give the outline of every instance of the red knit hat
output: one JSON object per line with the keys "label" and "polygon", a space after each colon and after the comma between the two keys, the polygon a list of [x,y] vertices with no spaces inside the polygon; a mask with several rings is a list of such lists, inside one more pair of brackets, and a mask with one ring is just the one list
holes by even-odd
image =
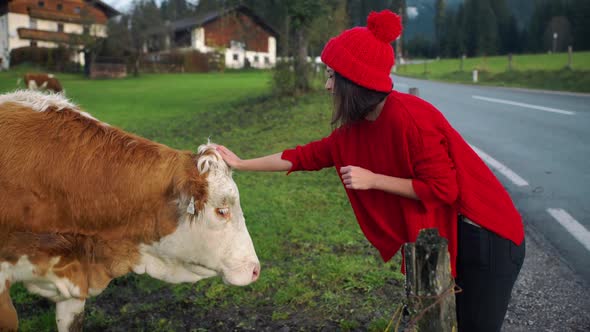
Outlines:
{"label": "red knit hat", "polygon": [[367,27],[356,27],[345,31],[330,40],[323,49],[321,56],[322,61],[336,72],[359,85],[375,91],[389,92],[392,90],[393,84],[390,76],[392,67],[395,61],[393,49],[391,43],[401,34],[402,28],[400,17],[389,10],[384,10],[380,12],[370,12],[367,21]]}

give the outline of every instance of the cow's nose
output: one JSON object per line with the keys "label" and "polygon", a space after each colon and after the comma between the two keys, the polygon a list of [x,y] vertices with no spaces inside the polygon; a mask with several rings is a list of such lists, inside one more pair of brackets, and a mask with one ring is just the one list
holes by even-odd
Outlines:
{"label": "cow's nose", "polygon": [[260,274],[260,264],[257,263],[254,267],[252,274],[252,282],[254,282],[259,278]]}

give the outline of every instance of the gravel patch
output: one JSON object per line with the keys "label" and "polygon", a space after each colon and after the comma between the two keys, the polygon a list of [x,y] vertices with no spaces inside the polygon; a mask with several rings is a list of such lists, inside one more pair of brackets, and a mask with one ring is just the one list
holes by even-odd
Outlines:
{"label": "gravel patch", "polygon": [[527,236],[527,250],[524,264],[512,293],[512,297],[504,323],[502,332],[539,331],[553,331],[558,332],[573,331],[590,332],[590,281],[584,280],[573,272],[571,268],[562,260],[558,252],[532,227],[526,224],[525,229]]}

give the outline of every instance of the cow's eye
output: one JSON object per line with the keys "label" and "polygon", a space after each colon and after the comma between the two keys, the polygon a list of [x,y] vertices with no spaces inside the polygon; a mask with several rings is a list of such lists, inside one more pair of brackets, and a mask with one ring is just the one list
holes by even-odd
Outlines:
{"label": "cow's eye", "polygon": [[229,217],[229,208],[225,207],[227,208],[217,208],[216,211],[217,214],[222,217],[225,218]]}

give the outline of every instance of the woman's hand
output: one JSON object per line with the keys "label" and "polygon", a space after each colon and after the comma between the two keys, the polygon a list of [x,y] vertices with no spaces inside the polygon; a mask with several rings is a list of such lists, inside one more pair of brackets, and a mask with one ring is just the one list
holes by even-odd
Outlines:
{"label": "woman's hand", "polygon": [[224,146],[218,145],[217,144],[216,149],[220,154],[226,163],[232,168],[238,170],[240,169],[240,165],[242,164],[243,160],[238,157],[237,155],[227,148]]}
{"label": "woman's hand", "polygon": [[364,190],[370,189],[374,189],[376,184],[377,175],[369,170],[360,167],[354,166],[346,166],[340,168],[341,177],[344,184],[347,189]]}

